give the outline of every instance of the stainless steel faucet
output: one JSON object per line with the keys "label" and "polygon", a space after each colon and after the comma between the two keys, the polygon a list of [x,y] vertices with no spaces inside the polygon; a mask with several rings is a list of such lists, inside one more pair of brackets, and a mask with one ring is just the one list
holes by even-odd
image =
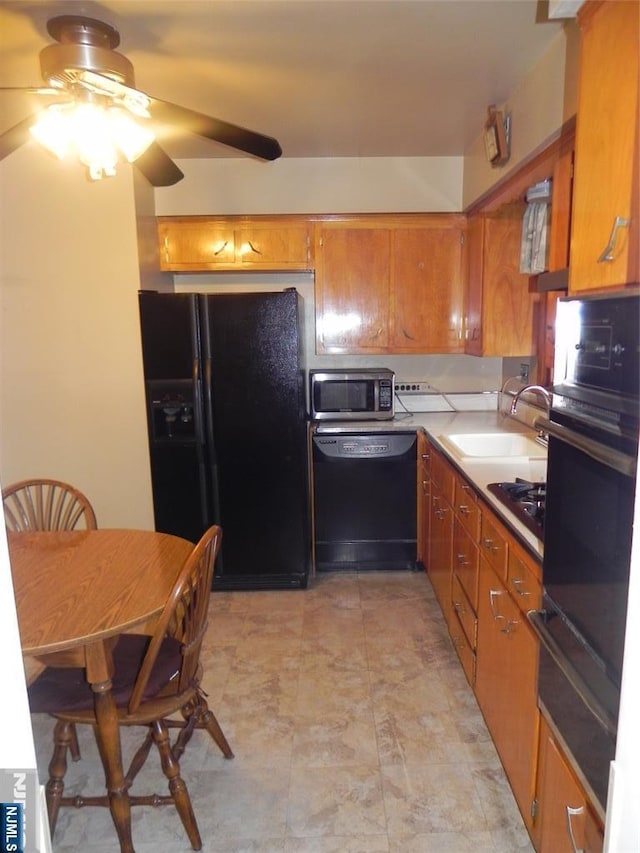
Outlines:
{"label": "stainless steel faucet", "polygon": [[547,409],[547,415],[552,403],[552,394],[544,387],[539,385],[533,384],[532,385],[528,385],[519,390],[514,396],[511,404],[510,411],[512,415],[516,415],[517,403],[522,395],[528,392],[535,392],[539,394],[544,398]]}

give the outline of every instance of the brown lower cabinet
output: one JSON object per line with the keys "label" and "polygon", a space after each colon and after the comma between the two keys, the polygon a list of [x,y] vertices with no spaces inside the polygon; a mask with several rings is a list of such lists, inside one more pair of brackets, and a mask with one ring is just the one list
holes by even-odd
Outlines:
{"label": "brown lower cabinet", "polygon": [[543,715],[541,719],[536,798],[537,809],[534,842],[539,853],[601,853],[604,841],[603,827],[591,808],[583,789],[571,770]]}
{"label": "brown lower cabinet", "polygon": [[498,577],[486,558],[482,556],[480,564],[475,693],[527,828],[531,831],[533,823],[532,808],[535,792],[539,712],[537,706],[537,671],[538,643],[524,612],[520,609],[507,590],[504,577]]}
{"label": "brown lower cabinet", "polygon": [[[539,711],[537,701],[538,640],[527,619],[527,611],[541,607],[541,565],[445,455],[426,439],[421,446],[428,469],[429,497],[423,505],[423,514],[429,517],[424,529],[423,560],[462,666],[474,691],[525,823],[538,853],[602,853],[603,827]],[[419,488],[424,488],[425,465],[419,467]],[[568,815],[571,819],[575,847],[571,846]]]}
{"label": "brown lower cabinet", "polygon": [[455,473],[453,469],[439,452],[431,448],[430,455],[430,532],[427,569],[431,583],[450,630],[452,622],[451,597],[453,530],[453,502]]}

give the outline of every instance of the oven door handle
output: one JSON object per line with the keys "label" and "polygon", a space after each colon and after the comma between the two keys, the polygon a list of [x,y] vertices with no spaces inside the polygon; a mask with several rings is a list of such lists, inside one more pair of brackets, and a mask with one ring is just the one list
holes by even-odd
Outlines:
{"label": "oven door handle", "polygon": [[631,477],[635,476],[637,465],[636,459],[622,452],[606,446],[594,440],[581,435],[564,426],[558,424],[543,417],[537,417],[534,423],[534,427],[543,431],[549,435],[554,437],[585,453],[595,460],[613,469],[626,476]]}
{"label": "oven door handle", "polygon": [[592,692],[584,680],[570,662],[554,638],[548,630],[545,623],[546,611],[538,611],[532,610],[527,613],[527,617],[538,637],[555,662],[592,714],[614,739],[617,732],[615,721]]}

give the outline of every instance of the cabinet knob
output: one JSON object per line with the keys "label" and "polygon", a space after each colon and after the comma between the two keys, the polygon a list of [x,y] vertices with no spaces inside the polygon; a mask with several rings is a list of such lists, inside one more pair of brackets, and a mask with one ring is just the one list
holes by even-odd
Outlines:
{"label": "cabinet knob", "polygon": [[499,550],[499,546],[494,543],[492,539],[488,538],[482,538],[482,544],[485,549],[495,553]]}

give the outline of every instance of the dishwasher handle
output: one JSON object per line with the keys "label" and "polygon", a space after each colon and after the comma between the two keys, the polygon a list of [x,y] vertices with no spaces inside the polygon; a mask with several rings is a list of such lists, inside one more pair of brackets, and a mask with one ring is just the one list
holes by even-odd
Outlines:
{"label": "dishwasher handle", "polygon": [[315,435],[312,440],[313,450],[313,457],[315,462],[344,462],[349,460],[364,461],[381,461],[392,460],[396,462],[404,459],[408,461],[417,460],[417,436],[415,432],[408,433],[404,432],[380,433],[373,432],[362,434],[327,434]]}

